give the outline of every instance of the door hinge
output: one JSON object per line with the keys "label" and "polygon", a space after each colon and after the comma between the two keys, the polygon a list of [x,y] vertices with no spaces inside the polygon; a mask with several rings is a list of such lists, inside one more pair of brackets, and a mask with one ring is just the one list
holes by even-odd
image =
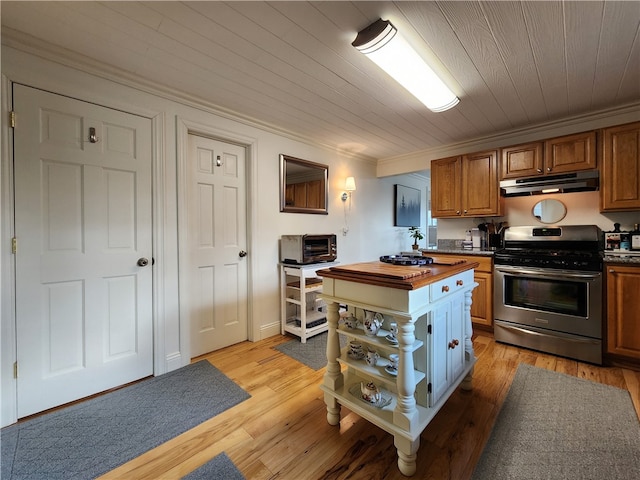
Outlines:
{"label": "door hinge", "polygon": [[432,326],[431,324],[427,326],[427,332],[428,334],[432,334]]}
{"label": "door hinge", "polygon": [[18,362],[16,361],[13,366],[13,374],[15,379],[19,378],[18,377]]}
{"label": "door hinge", "polygon": [[17,238],[15,237],[13,237],[11,243],[11,248],[12,254],[16,254],[17,252]]}
{"label": "door hinge", "polygon": [[427,391],[428,393],[432,393],[432,383],[428,383]]}
{"label": "door hinge", "polygon": [[9,111],[9,118],[10,126],[11,128],[15,128],[16,124],[16,115],[15,111],[11,111],[10,113]]}

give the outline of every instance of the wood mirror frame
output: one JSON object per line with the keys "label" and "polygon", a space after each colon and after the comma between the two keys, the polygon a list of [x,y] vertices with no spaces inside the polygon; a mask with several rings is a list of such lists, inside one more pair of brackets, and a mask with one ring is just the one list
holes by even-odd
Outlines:
{"label": "wood mirror frame", "polygon": [[328,166],[321,164],[281,154],[280,159],[280,211],[293,213],[328,214]]}

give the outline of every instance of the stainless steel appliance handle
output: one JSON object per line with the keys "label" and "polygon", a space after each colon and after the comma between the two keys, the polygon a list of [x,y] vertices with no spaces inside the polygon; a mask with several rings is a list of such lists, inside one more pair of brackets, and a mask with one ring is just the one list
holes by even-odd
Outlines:
{"label": "stainless steel appliance handle", "polygon": [[495,267],[496,271],[515,276],[535,275],[540,277],[560,279],[573,279],[594,280],[598,279],[602,275],[598,272],[590,273],[578,273],[570,271],[563,271],[561,274],[557,273],[553,273],[543,270],[534,270],[517,267],[517,270],[513,270],[505,268]]}

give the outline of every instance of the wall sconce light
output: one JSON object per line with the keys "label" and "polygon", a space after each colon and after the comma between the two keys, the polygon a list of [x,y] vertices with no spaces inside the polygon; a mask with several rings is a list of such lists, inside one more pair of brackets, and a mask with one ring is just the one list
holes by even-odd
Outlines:
{"label": "wall sconce light", "polygon": [[389,21],[380,19],[358,33],[352,45],[375,63],[430,109],[434,112],[441,112],[449,109],[460,103],[458,98],[425,62],[421,56],[416,52]]}
{"label": "wall sconce light", "polygon": [[345,181],[345,189],[346,191],[342,193],[341,198],[344,203],[344,226],[342,230],[343,236],[346,236],[349,230],[348,222],[348,218],[346,204],[347,199],[349,199],[349,211],[351,208],[351,204],[352,192],[356,190],[355,180],[354,177],[347,177]]}
{"label": "wall sconce light", "polygon": [[348,199],[349,199],[351,204],[351,200],[352,192],[356,190],[355,180],[354,177],[347,177],[345,181],[345,192],[343,192],[341,198],[344,203]]}

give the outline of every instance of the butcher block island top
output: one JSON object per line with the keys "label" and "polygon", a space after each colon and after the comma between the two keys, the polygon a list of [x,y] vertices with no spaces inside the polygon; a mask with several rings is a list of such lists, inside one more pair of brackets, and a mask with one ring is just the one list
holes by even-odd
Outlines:
{"label": "butcher block island top", "polygon": [[478,262],[458,261],[453,262],[449,259],[443,259],[441,264],[439,259],[434,257],[434,263],[425,265],[396,265],[377,261],[340,265],[316,271],[318,276],[367,284],[406,290],[414,290],[456,274],[479,266]]}

